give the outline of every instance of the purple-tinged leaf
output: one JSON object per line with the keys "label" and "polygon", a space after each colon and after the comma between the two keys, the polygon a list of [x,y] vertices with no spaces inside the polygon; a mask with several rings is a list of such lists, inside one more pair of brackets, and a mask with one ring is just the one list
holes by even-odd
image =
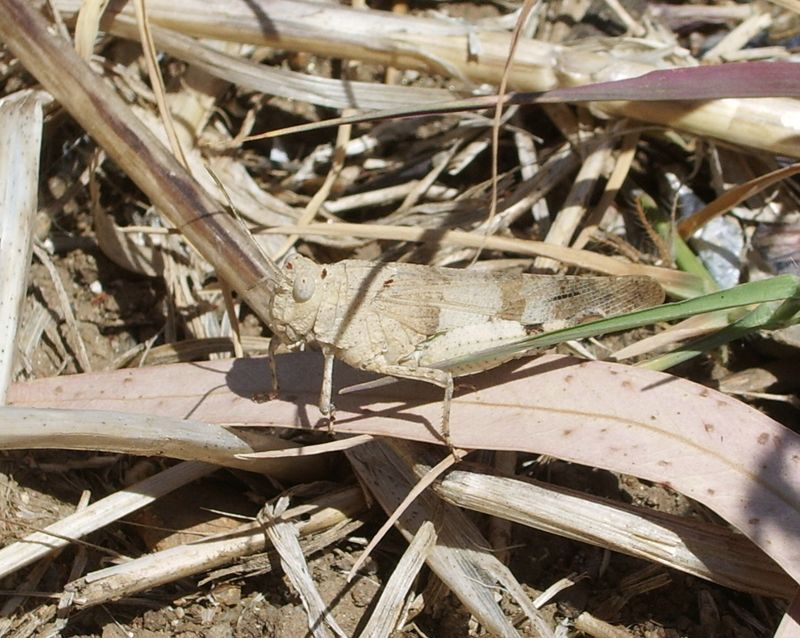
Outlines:
{"label": "purple-tinged leaf", "polygon": [[780,61],[776,62],[746,62],[670,69],[653,71],[634,78],[552,90],[540,95],[536,102],[635,100],[644,101],[703,100],[727,98],[788,97],[800,97],[800,65],[796,63]]}

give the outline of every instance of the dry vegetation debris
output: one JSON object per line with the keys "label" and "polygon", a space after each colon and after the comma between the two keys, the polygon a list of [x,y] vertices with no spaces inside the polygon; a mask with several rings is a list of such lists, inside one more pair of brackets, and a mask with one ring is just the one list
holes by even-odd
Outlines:
{"label": "dry vegetation debris", "polygon": [[[0,254],[3,260],[0,302],[0,449],[1,576],[0,636],[494,635],[557,636],[800,636],[800,470],[797,420],[798,200],[800,89],[795,70],[800,6],[795,1],[697,4],[626,1],[352,3],[299,0],[139,0],[104,2],[0,0]],[[269,382],[271,263],[297,251],[323,265],[353,258],[518,273],[644,275],[654,278],[677,304],[583,332],[532,334],[517,350],[628,329],[613,336],[561,345],[561,352],[459,381],[451,415],[453,446],[475,451],[458,465],[438,434],[441,391],[405,382],[336,396],[336,430],[330,432],[316,405],[323,368],[316,352],[278,355],[279,396]],[[394,528],[363,564],[357,560],[380,526],[402,503]],[[338,366],[336,389],[372,381],[370,375]]]}

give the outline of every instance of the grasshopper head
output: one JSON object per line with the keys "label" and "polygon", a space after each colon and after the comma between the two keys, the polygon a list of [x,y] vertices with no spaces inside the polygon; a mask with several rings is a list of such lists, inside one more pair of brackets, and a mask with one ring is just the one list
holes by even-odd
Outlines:
{"label": "grasshopper head", "polygon": [[271,308],[274,323],[272,327],[283,341],[292,343],[309,341],[321,298],[320,290],[322,279],[320,266],[312,261],[296,253],[288,258],[282,268],[285,277],[273,296]]}

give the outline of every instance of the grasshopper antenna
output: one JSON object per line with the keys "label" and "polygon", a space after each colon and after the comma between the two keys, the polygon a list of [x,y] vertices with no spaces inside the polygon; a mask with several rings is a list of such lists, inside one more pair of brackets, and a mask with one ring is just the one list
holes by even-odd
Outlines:
{"label": "grasshopper antenna", "polygon": [[270,287],[276,282],[287,281],[288,279],[285,273],[281,270],[273,259],[264,249],[251,232],[232,200],[227,190],[217,175],[210,167],[206,166],[205,168],[216,184],[226,201],[228,209],[231,215],[236,218],[245,232],[253,239],[253,243],[265,261],[270,271]]}

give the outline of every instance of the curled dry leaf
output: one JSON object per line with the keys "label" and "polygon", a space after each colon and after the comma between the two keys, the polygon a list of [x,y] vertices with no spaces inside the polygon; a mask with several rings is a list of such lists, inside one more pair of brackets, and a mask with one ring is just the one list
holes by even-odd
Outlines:
{"label": "curled dry leaf", "polygon": [[[456,447],[535,452],[667,484],[706,505],[739,529],[779,563],[796,580],[800,580],[800,504],[796,495],[800,481],[800,436],[737,400],[697,384],[662,373],[600,362],[588,362],[569,357],[545,356],[530,362],[513,364],[466,379],[471,384],[458,387],[452,406],[452,442]],[[278,357],[281,397],[267,404],[253,400],[271,387],[267,362],[257,359],[209,362],[48,379],[12,386],[8,400],[16,406],[93,409],[154,414],[232,425],[325,428],[316,404],[321,376],[321,359],[311,352]],[[439,390],[421,384],[399,383],[337,397],[336,431],[341,434],[370,434],[436,442],[441,411]],[[344,386],[365,381],[366,376],[342,365],[336,381]]]}

